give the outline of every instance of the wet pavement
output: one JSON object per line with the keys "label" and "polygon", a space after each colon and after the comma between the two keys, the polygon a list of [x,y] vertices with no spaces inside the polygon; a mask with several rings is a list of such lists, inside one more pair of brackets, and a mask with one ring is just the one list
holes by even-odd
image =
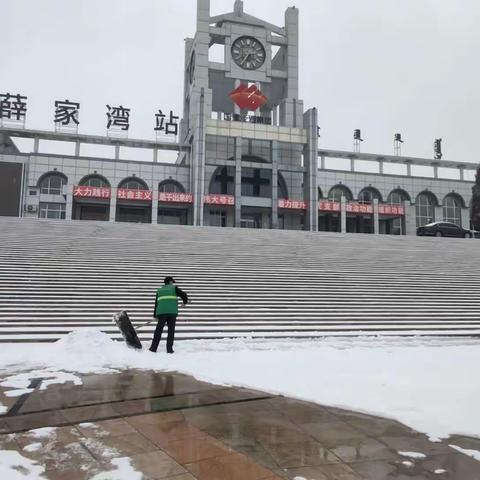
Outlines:
{"label": "wet pavement", "polygon": [[[81,375],[82,385],[54,384],[42,389],[47,379],[35,379],[30,385],[33,390],[16,397],[5,396],[6,388],[0,387],[0,402],[9,407],[8,413],[0,416],[0,462],[6,458],[28,466],[17,469],[40,468],[43,473],[37,478],[78,480],[89,479],[102,480],[130,478],[181,480],[265,480],[304,478],[308,480],[346,480],[431,479],[480,480],[480,462],[450,447],[448,443],[470,450],[480,450],[480,439],[455,437],[446,442],[437,443],[397,422],[241,388],[232,388],[204,383],[186,375],[141,371],[126,371],[119,373]],[[140,473],[121,476],[122,468]],[[405,452],[420,454],[413,457]]]}

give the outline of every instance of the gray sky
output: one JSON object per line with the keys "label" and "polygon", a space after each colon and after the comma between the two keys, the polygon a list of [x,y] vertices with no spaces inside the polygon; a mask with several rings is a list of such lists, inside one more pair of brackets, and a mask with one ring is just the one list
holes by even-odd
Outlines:
{"label": "gray sky", "polygon": [[[477,162],[476,146],[480,125],[477,118],[480,107],[480,68],[478,53],[480,49],[480,1],[471,0],[245,0],[245,8],[248,13],[283,26],[284,10],[293,4],[300,9],[301,66],[300,95],[307,108],[318,107],[322,136],[320,144],[323,148],[352,150],[352,129],[361,128],[365,140],[361,151],[389,154],[393,153],[393,133],[401,132],[405,140],[403,154],[432,158],[434,137],[444,138],[444,159]],[[121,104],[132,109],[130,137],[153,138],[154,112],[160,108],[181,114],[183,85],[184,37],[193,36],[195,29],[196,0],[0,0],[1,13],[0,72],[0,92],[21,93],[29,97],[28,128],[53,130],[53,102],[67,98],[81,103],[80,133],[105,134],[106,104]],[[212,15],[233,10],[233,0],[212,0]]]}

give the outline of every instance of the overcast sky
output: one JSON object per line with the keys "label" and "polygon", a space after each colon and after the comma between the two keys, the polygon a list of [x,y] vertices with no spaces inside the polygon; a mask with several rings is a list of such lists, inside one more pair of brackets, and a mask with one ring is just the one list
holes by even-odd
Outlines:
{"label": "overcast sky", "polygon": [[[245,11],[283,27],[284,10],[293,4],[300,9],[300,95],[307,108],[317,106],[322,130],[321,148],[351,150],[353,129],[361,128],[365,141],[361,151],[393,154],[393,134],[400,131],[405,139],[403,150],[405,155],[433,158],[433,139],[443,137],[444,160],[478,162],[477,149],[480,127],[478,116],[480,108],[480,0],[245,0]],[[0,0],[1,29],[0,36],[0,92],[20,93],[28,96],[27,128],[53,130],[53,102],[67,99],[81,103],[80,133],[105,134],[107,104],[121,104],[132,109],[130,137],[153,138],[154,113],[159,108],[181,113],[183,88],[184,38],[193,36],[195,30],[196,0]],[[233,10],[233,0],[212,0],[212,15]]]}

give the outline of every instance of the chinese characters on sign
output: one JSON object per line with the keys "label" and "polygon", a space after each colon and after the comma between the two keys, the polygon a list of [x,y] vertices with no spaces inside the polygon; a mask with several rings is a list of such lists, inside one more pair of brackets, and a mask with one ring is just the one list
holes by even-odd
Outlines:
{"label": "chinese characters on sign", "polygon": [[130,200],[147,201],[152,201],[153,196],[152,191],[144,190],[121,189],[117,189],[117,198],[120,199]]}
{"label": "chinese characters on sign", "polygon": [[[5,127],[25,127],[25,123],[27,110],[27,97],[20,94],[14,94],[6,93],[0,95],[0,126]],[[69,133],[73,132],[78,133],[80,103],[67,100],[61,101],[57,100],[54,104],[55,108],[54,121],[56,131],[63,131]],[[123,105],[113,107],[107,104],[107,135],[118,135],[123,137],[127,136],[130,129],[130,119],[131,109],[123,107]],[[168,116],[163,113],[161,109],[155,116],[156,120],[154,130],[159,138],[176,140],[179,133],[179,118],[171,109]],[[252,123],[261,123],[268,120],[260,117],[253,117]]]}
{"label": "chinese characters on sign", "polygon": [[264,117],[252,115],[242,114],[231,114],[223,113],[223,120],[227,121],[231,121],[249,123],[261,124],[268,125],[272,125],[272,117]]}
{"label": "chinese characters on sign", "polygon": [[64,101],[55,101],[55,115],[54,119],[56,131],[65,131],[72,132],[70,131],[78,132],[80,103],[70,102],[68,99]]}
{"label": "chinese characters on sign", "polygon": [[405,209],[403,206],[399,205],[394,205],[380,204],[379,207],[379,214],[382,215],[393,215],[404,216],[405,214]]}
{"label": "chinese characters on sign", "polygon": [[111,132],[119,134],[127,135],[130,127],[129,118],[130,120],[130,109],[125,108],[121,105],[118,107],[112,107],[109,105],[107,105],[107,116],[108,120],[107,125],[107,134]]}
{"label": "chinese characters on sign", "polygon": [[25,123],[27,108],[27,102],[26,104],[27,97],[19,94],[13,95],[7,93],[5,94],[0,94],[0,126],[8,127],[9,126],[24,127]]}
{"label": "chinese characters on sign", "polygon": [[278,207],[282,209],[287,209],[306,210],[307,208],[307,203],[303,201],[297,201],[285,199],[279,199],[278,203]]}
{"label": "chinese characters on sign", "polygon": [[219,195],[212,194],[205,196],[204,201],[205,204],[214,205],[235,205],[235,199],[233,196],[225,195]]}
{"label": "chinese characters on sign", "polygon": [[80,186],[75,186],[73,192],[73,196],[79,198],[91,198],[110,199],[111,195],[111,189],[103,187],[102,188],[98,187]]}
{"label": "chinese characters on sign", "polygon": [[193,203],[193,195],[191,194],[179,193],[174,193],[163,192],[159,193],[159,201],[161,202],[174,203],[186,203],[190,204]]}
{"label": "chinese characters on sign", "polygon": [[340,212],[341,210],[341,204],[340,202],[332,201],[320,201],[319,204],[319,209],[320,211],[331,212]]}
{"label": "chinese characters on sign", "polygon": [[371,215],[374,213],[373,210],[373,205],[369,204],[349,203],[347,203],[346,208],[347,213],[367,214]]}

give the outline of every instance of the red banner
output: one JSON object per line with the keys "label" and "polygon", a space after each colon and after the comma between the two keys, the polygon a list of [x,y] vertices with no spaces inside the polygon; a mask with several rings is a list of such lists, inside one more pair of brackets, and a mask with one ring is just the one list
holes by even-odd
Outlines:
{"label": "red banner", "polygon": [[221,195],[209,194],[211,195],[206,195],[204,198],[204,202],[205,204],[214,205],[235,205],[235,200],[234,196],[225,195]]}
{"label": "red banner", "polygon": [[340,212],[341,210],[341,204],[340,202],[332,201],[320,201],[319,204],[319,209],[320,211],[331,212]]}
{"label": "red banner", "polygon": [[75,186],[73,192],[73,196],[77,198],[93,198],[106,199],[110,199],[111,195],[111,188],[101,187],[77,186]]}
{"label": "red banner", "polygon": [[372,215],[373,215],[373,205],[371,204],[363,204],[351,202],[350,202],[346,204],[346,209],[347,213],[367,214]]}
{"label": "red banner", "polygon": [[303,210],[307,210],[307,203],[304,201],[299,201],[284,199],[280,199],[278,203],[278,207],[281,209],[288,209]]}
{"label": "red banner", "polygon": [[404,216],[405,214],[405,210],[404,206],[398,205],[380,204],[379,207],[379,214],[381,215],[385,215]]}
{"label": "red banner", "polygon": [[172,203],[185,203],[192,204],[193,202],[193,195],[189,193],[172,193],[162,192],[160,193],[159,194],[159,201],[161,202]]}
{"label": "red banner", "polygon": [[152,195],[152,191],[146,190],[141,190],[121,189],[117,189],[117,199],[131,200],[142,201],[152,201],[153,196]]}

